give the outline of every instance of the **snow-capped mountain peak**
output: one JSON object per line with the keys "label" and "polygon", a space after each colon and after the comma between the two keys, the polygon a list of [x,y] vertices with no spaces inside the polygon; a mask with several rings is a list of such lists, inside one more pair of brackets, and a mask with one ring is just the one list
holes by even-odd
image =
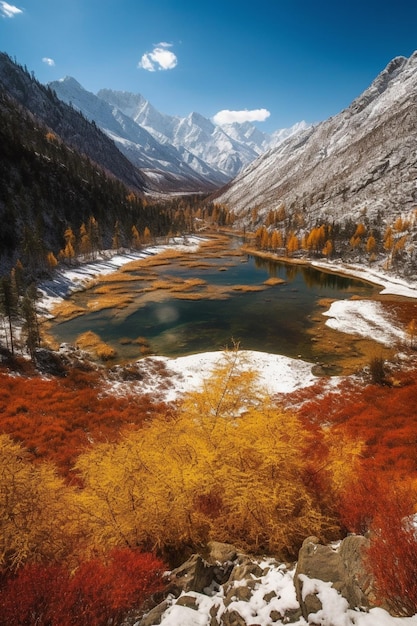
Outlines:
{"label": "snow-capped mountain peak", "polygon": [[192,112],[185,117],[167,115],[159,111],[141,95],[125,91],[117,91],[102,88],[96,95],[85,90],[74,78],[67,77],[50,84],[60,98],[82,112],[88,119],[93,121],[112,138],[122,152],[137,166],[149,172],[158,172],[158,182],[166,190],[179,191],[208,191],[223,185],[232,179],[245,167],[271,146],[276,145],[297,129],[279,130],[271,136],[263,133],[250,123],[219,126],[197,112]]}

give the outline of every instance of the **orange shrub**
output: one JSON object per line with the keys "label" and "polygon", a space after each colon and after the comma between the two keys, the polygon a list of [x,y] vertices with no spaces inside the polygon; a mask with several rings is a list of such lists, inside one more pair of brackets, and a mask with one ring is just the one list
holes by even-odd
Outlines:
{"label": "orange shrub", "polygon": [[103,395],[98,374],[90,372],[82,372],[75,370],[67,378],[47,379],[36,377],[13,377],[0,372],[0,433],[7,433],[14,439],[23,443],[31,455],[33,460],[42,460],[47,459],[53,461],[62,475],[67,476],[76,457],[93,443],[104,441],[117,441],[122,427],[141,426],[144,420],[161,410],[161,405],[152,402],[152,398],[145,396],[139,396],[120,398],[109,395]]}

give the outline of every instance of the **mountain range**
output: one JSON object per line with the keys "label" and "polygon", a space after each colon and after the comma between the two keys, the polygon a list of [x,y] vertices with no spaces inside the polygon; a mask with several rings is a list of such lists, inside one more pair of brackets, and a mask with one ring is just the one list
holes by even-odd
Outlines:
{"label": "mountain range", "polygon": [[[369,234],[379,233],[379,248],[382,254],[384,230],[399,217],[409,230],[397,229],[396,236],[401,239],[409,275],[417,265],[417,55],[417,51],[409,58],[395,57],[365,91],[340,113],[316,125],[308,126],[304,122],[268,136],[249,124],[216,125],[196,112],[182,118],[161,114],[140,95],[103,89],[95,95],[87,91],[72,77],[44,86],[6,54],[0,54],[0,112],[2,116],[0,166],[0,218],[4,227],[0,238],[12,261],[14,243],[29,219],[29,233],[36,223],[42,225],[55,247],[66,223],[73,222],[76,227],[90,215],[99,216],[103,224],[108,207],[97,201],[98,191],[118,198],[107,221],[107,229],[111,228],[117,212],[131,192],[137,197],[158,202],[184,194],[210,194],[205,202],[226,206],[236,226],[251,230],[265,224],[269,212],[285,209],[287,232],[297,228],[300,241],[306,232],[321,224],[344,229],[347,223],[365,222]],[[101,179],[107,176],[125,186],[105,193]],[[156,230],[169,230],[166,213],[155,225]],[[57,136],[53,142],[47,139],[50,131]],[[91,163],[76,164],[86,157]]]}
{"label": "mountain range", "polygon": [[288,129],[281,129],[270,135],[262,132],[250,123],[218,125],[194,111],[185,118],[167,115],[158,111],[142,95],[102,88],[97,94],[86,91],[72,76],[48,84],[61,100],[71,105],[105,132],[127,158],[147,175],[150,189],[167,192],[190,191],[212,191],[227,183],[268,148],[278,145],[285,139],[308,127],[305,122],[301,122]]}

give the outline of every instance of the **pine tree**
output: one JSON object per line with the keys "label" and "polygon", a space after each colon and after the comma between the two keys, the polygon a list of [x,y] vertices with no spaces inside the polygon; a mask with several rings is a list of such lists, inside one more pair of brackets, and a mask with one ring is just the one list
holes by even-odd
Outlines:
{"label": "pine tree", "polygon": [[8,327],[8,336],[6,332],[6,345],[10,350],[13,356],[14,352],[14,340],[13,321],[17,315],[18,307],[18,295],[16,289],[15,281],[13,281],[11,276],[5,276],[0,279],[0,311],[3,317],[7,319]]}
{"label": "pine tree", "polygon": [[21,307],[21,313],[24,320],[22,330],[26,338],[26,342],[25,342],[31,357],[33,359],[37,347],[39,347],[40,341],[39,325],[36,310],[36,304],[37,292],[36,287],[33,283],[27,290],[25,295],[22,300]]}

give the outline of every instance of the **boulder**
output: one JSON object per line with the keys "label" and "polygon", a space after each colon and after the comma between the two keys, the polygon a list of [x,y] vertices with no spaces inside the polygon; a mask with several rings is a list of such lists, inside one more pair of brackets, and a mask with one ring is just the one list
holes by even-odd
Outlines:
{"label": "boulder", "polygon": [[207,546],[208,551],[207,560],[208,562],[213,563],[225,564],[227,562],[232,562],[236,560],[237,556],[237,552],[236,547],[230,544],[214,541],[210,541]]}
{"label": "boulder", "polygon": [[307,619],[309,614],[318,612],[322,607],[320,601],[316,595],[309,595],[303,597],[301,574],[310,578],[332,583],[333,587],[347,600],[350,608],[369,608],[372,587],[370,578],[363,563],[364,550],[370,543],[365,537],[353,535],[346,538],[336,547],[321,545],[316,537],[310,537],[305,540],[300,550],[294,580],[297,596],[304,618]]}
{"label": "boulder", "polygon": [[228,582],[240,581],[253,578],[258,578],[263,575],[263,571],[261,567],[252,559],[248,556],[240,555],[236,563],[231,571]]}
{"label": "boulder", "polygon": [[239,611],[233,610],[230,611],[226,610],[223,614],[221,619],[220,626],[247,626],[247,623],[244,617],[240,615]]}
{"label": "boulder", "polygon": [[170,600],[166,599],[156,606],[138,620],[130,623],[135,624],[140,624],[140,626],[154,626],[159,624],[162,620],[163,615],[170,605]]}
{"label": "boulder", "polygon": [[216,574],[218,574],[219,566],[210,564],[197,553],[188,559],[184,564],[172,571],[169,577],[170,582],[169,587],[170,592],[177,596],[183,591],[186,592],[191,591],[195,591],[203,594],[205,589],[210,587],[214,580],[216,583]]}

